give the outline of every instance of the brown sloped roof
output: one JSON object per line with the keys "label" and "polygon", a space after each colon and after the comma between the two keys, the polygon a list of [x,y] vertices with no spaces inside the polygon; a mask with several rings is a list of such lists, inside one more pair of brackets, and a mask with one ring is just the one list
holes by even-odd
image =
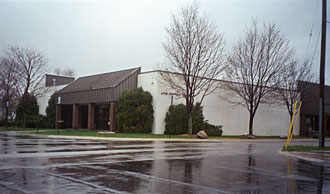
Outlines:
{"label": "brown sloped roof", "polygon": [[116,86],[120,83],[126,79],[131,75],[137,71],[140,71],[140,67],[136,68],[119,71],[89,76],[81,77],[76,80],[72,82],[61,90],[56,93],[62,93],[73,92],[91,90],[107,88],[115,87]]}

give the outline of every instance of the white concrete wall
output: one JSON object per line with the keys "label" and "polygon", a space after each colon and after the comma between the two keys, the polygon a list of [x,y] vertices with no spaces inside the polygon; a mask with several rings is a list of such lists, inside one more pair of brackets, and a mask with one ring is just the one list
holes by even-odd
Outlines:
{"label": "white concrete wall", "polygon": [[[229,96],[224,88],[222,86],[226,83],[222,82],[221,87],[217,89],[210,95],[204,98],[202,105],[204,108],[203,113],[207,121],[214,125],[223,125],[223,135],[242,135],[248,133],[249,113],[245,107],[233,104],[224,99]],[[176,93],[172,89],[168,88],[161,83],[160,84],[161,77],[159,72],[148,72],[139,74],[138,81],[138,87],[141,87],[145,90],[150,92],[153,97],[154,116],[154,120],[152,133],[157,134],[163,134],[165,130],[165,117],[171,102],[172,93]],[[290,123],[290,118],[287,110],[285,106],[260,104],[254,119],[254,134],[257,135],[267,136],[280,135],[287,135]],[[173,104],[185,103],[184,98],[175,96],[173,98]],[[299,135],[299,120],[298,118],[295,133],[295,135]],[[199,102],[200,98],[196,97],[195,102]]]}
{"label": "white concrete wall", "polygon": [[46,109],[48,105],[48,102],[52,94],[53,94],[57,91],[65,87],[67,85],[63,85],[59,86],[50,86],[45,93],[45,94],[40,97],[37,98],[37,100],[39,107],[39,114],[46,116]]}
{"label": "white concrete wall", "polygon": [[[46,116],[46,109],[48,105],[48,102],[52,94],[53,94],[57,91],[58,91],[68,85],[61,85],[59,86],[50,86],[48,87],[44,86],[40,88],[41,93],[40,91],[39,93],[43,95],[37,97],[37,101],[39,109],[39,114]],[[46,83],[45,78],[47,76],[44,76],[43,80],[39,83],[44,85]]]}

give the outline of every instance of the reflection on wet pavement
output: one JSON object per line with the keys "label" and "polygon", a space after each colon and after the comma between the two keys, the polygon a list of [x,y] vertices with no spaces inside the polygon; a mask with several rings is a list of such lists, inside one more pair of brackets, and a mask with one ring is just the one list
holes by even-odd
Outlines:
{"label": "reflection on wet pavement", "polygon": [[[0,193],[330,193],[330,164],[311,162],[277,154],[285,141],[238,141],[204,142],[124,141],[72,140],[66,139],[56,139],[21,135],[14,133],[0,133]],[[298,144],[312,144],[303,141]]]}

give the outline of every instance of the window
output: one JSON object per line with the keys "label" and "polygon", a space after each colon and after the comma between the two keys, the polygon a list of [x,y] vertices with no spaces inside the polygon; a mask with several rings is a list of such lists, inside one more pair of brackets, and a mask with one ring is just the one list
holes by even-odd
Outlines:
{"label": "window", "polygon": [[311,115],[307,115],[306,118],[307,131],[318,131],[318,116]]}

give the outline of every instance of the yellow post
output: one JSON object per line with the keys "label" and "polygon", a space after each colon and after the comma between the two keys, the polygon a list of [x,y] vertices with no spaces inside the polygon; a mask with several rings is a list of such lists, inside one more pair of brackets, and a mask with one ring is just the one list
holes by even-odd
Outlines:
{"label": "yellow post", "polygon": [[300,100],[298,111],[296,115],[296,116],[293,128],[292,127],[292,132],[290,138],[288,146],[290,145],[291,140],[293,136],[293,134],[296,124],[298,117],[300,113],[300,110],[302,102]]}
{"label": "yellow post", "polygon": [[288,144],[291,134],[291,130],[293,123],[295,115],[296,105],[297,105],[297,101],[295,101],[293,113],[290,126],[289,131],[288,138],[287,136],[287,141],[285,147],[286,150],[288,145]]}

